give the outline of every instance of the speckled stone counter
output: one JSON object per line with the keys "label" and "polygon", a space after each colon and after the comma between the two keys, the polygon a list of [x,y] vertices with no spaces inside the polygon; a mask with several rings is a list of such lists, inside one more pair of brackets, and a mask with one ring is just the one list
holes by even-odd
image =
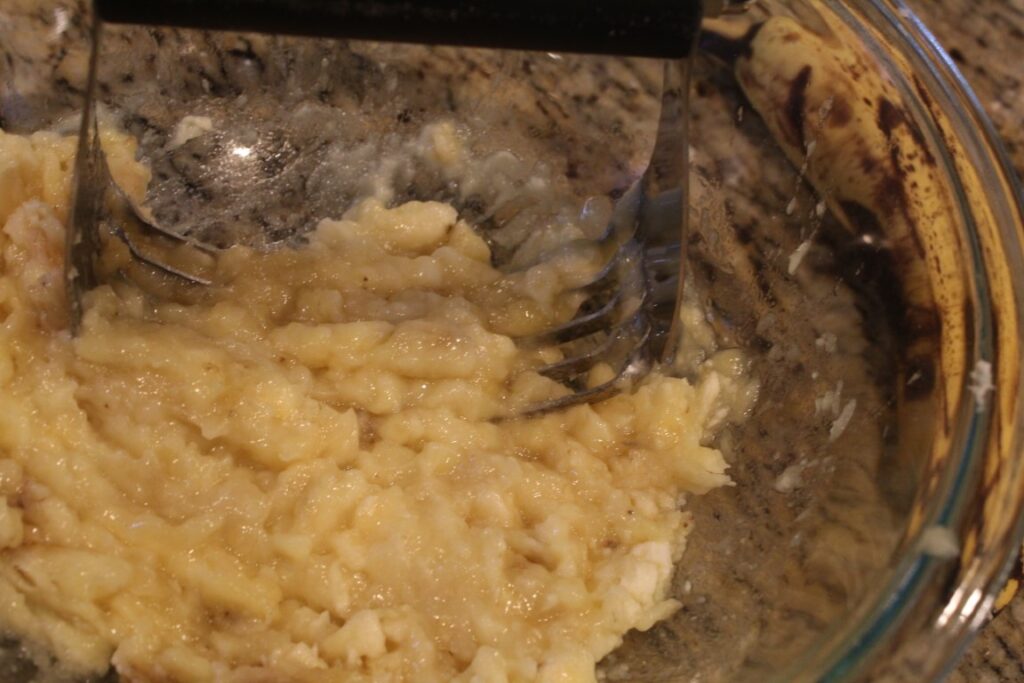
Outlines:
{"label": "speckled stone counter", "polygon": [[[910,5],[939,38],[974,89],[1004,139],[1018,173],[1024,177],[1024,18],[1024,0],[907,0]],[[950,679],[951,683],[998,683],[1024,681],[1024,592],[1022,592],[986,627],[967,652]]]}

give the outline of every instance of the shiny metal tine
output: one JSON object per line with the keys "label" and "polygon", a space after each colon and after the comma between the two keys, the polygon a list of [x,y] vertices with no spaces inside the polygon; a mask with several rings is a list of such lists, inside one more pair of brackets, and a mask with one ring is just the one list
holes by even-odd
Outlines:
{"label": "shiny metal tine", "polygon": [[98,142],[98,135],[96,155],[98,162],[95,174],[111,200],[110,215],[103,221],[111,233],[126,245],[134,259],[162,273],[182,280],[192,285],[205,286],[212,286],[212,280],[201,275],[181,269],[143,251],[129,233],[129,227],[141,236],[147,236],[185,246],[207,255],[215,255],[219,250],[215,247],[199,242],[169,230],[145,218],[145,211],[138,206],[114,180],[110,173],[105,154]]}
{"label": "shiny metal tine", "polygon": [[517,414],[516,417],[530,417],[584,403],[592,403],[609,398],[621,392],[625,386],[647,374],[653,362],[649,356],[647,341],[651,333],[649,327],[631,348],[629,353],[622,362],[615,376],[609,381],[588,389],[575,391],[564,396],[535,404]]}
{"label": "shiny metal tine", "polygon": [[606,335],[587,350],[539,368],[537,373],[564,383],[589,370],[600,362],[610,362],[623,355],[622,351],[633,349],[643,341],[650,330],[650,323],[643,308],[638,308],[628,319],[616,326]]}
{"label": "shiny metal tine", "polygon": [[[634,242],[626,245],[618,251],[611,264],[614,267],[609,270],[610,284],[615,286],[609,299],[601,304],[596,310],[580,315],[567,322],[544,333],[527,337],[525,341],[537,345],[560,344],[585,337],[603,330],[607,330],[637,309],[642,307],[647,294],[640,245]],[[604,282],[604,277],[591,282]]]}
{"label": "shiny metal tine", "polygon": [[635,237],[638,227],[637,218],[642,197],[641,181],[633,184],[620,198],[607,225],[600,236],[593,239],[592,244],[601,247],[612,244],[616,245],[615,250],[599,271],[593,277],[589,283],[577,287],[573,291],[577,292],[596,293],[609,290],[609,286],[617,283],[619,264],[624,257],[633,256],[637,248]]}
{"label": "shiny metal tine", "polygon": [[193,285],[208,286],[213,283],[210,279],[174,266],[146,253],[128,234],[128,228],[186,245],[206,254],[215,254],[218,250],[214,247],[195,241],[166,229],[145,218],[145,212],[133,202],[111,176],[99,136],[96,108],[97,66],[103,24],[95,20],[92,31],[92,43],[73,179],[71,208],[66,239],[65,268],[65,285],[72,335],[79,331],[83,314],[82,301],[86,292],[100,284],[97,266],[103,248],[102,227],[125,244],[134,260],[164,274],[177,278]]}
{"label": "shiny metal tine", "polygon": [[[642,178],[620,198],[612,217],[611,234],[628,235],[606,268],[594,278],[594,292],[617,286],[615,293],[596,311],[589,311],[557,329],[536,339],[556,343],[564,339],[580,339],[612,326],[607,339],[588,347],[584,342],[577,342],[577,353],[541,369],[542,373],[564,383],[572,392],[557,399],[536,403],[519,414],[532,416],[578,404],[600,401],[619,392],[628,384],[645,376],[656,362],[670,362],[676,351],[682,332],[678,314],[685,256],[688,191],[688,136],[686,116],[689,80],[689,59],[666,62],[658,133],[649,167]],[[585,372],[601,361],[617,365],[615,377],[599,386],[581,390],[577,387]],[[622,313],[628,302],[638,302],[635,309]]]}
{"label": "shiny metal tine", "polygon": [[674,304],[679,292],[679,280],[681,272],[680,263],[682,257],[681,244],[662,245],[645,250],[644,265],[650,294],[649,301],[651,306]]}
{"label": "shiny metal tine", "polygon": [[122,227],[111,225],[110,229],[113,234],[125,244],[134,259],[146,265],[163,273],[183,280],[190,284],[201,286],[212,286],[212,280],[178,268],[147,255],[135,244]]}
{"label": "shiny metal tine", "polygon": [[[144,217],[146,212],[134,202],[120,186],[109,177],[109,169],[104,162],[104,169],[108,175],[108,187],[113,188],[116,199],[123,206],[129,207],[131,216],[125,220],[131,220],[142,230],[160,238],[164,238],[193,248],[210,255],[214,255],[222,250],[217,247],[185,236],[170,230]],[[190,280],[190,276],[186,274],[181,276]],[[101,149],[100,153],[105,161],[105,156]]]}
{"label": "shiny metal tine", "polygon": [[656,306],[668,304],[674,304],[677,295],[679,283],[677,276],[672,278],[652,283],[649,289],[648,300],[649,306]]}
{"label": "shiny metal tine", "polygon": [[614,287],[617,283],[619,265],[626,252],[629,248],[628,245],[620,245],[612,256],[587,284],[578,287],[573,290],[575,292],[583,292],[593,295],[608,291]]}
{"label": "shiny metal tine", "polygon": [[648,306],[673,304],[674,312],[667,319],[659,314],[657,323],[667,323],[667,332],[651,336],[648,351],[660,362],[671,366],[683,333],[678,314],[681,295],[686,246],[689,198],[689,154],[688,107],[691,59],[665,62],[660,121],[650,164],[643,178],[645,197],[641,210],[637,237],[648,249],[647,257],[651,262],[646,277],[656,276],[668,268],[670,254],[677,254],[673,288],[667,283],[672,277],[666,278],[666,283],[647,299]]}
{"label": "shiny metal tine", "polygon": [[99,22],[95,22],[92,33],[93,45],[89,60],[85,95],[73,176],[71,206],[65,241],[65,262],[64,269],[65,293],[69,309],[69,321],[72,334],[76,334],[80,328],[83,314],[82,301],[85,293],[97,285],[96,263],[101,247],[98,231],[98,219],[103,190],[99,174],[103,164],[96,122],[94,105],[97,75],[98,43],[100,31]]}
{"label": "shiny metal tine", "polygon": [[656,273],[661,272],[678,270],[681,253],[681,244],[677,242],[655,246],[645,249],[645,265],[649,272]]}

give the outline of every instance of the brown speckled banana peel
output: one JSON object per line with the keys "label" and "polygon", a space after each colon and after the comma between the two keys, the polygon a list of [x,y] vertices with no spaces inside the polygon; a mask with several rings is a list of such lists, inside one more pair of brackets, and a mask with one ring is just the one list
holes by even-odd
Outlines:
{"label": "brown speckled banana peel", "polygon": [[[898,53],[893,55],[903,73],[911,73],[913,86],[938,129],[963,191],[963,201],[969,206],[985,266],[991,316],[994,321],[994,343],[988,358],[993,367],[993,398],[988,402],[992,411],[993,427],[989,440],[980,495],[975,502],[976,509],[965,514],[970,523],[963,543],[961,567],[963,571],[970,572],[972,563],[986,556],[1004,552],[1020,515],[1012,504],[1012,491],[1020,486],[1011,474],[1022,453],[1016,437],[1021,401],[1021,365],[1024,360],[1017,326],[1009,322],[1017,319],[1020,302],[1014,286],[1012,264],[1002,230],[1009,226],[1003,221],[1017,219],[1017,226],[1024,225],[1024,215],[998,216],[991,198],[995,196],[1011,194],[1016,190],[1006,184],[1008,179],[981,168],[971,157],[963,140],[947,111],[930,95],[921,75]],[[1024,569],[1019,556],[1013,563],[1009,592],[1005,592],[996,603],[1004,607],[1024,579]]]}
{"label": "brown speckled banana peel", "polygon": [[[843,25],[830,25],[831,36],[814,33],[787,17],[774,17],[739,34],[726,22],[709,21],[709,46],[733,63],[739,85],[793,165],[805,169],[805,176],[854,239],[883,246],[900,285],[893,295],[901,297],[894,323],[904,342],[898,385],[901,416],[900,451],[910,457],[902,445],[931,443],[931,472],[938,476],[938,463],[949,444],[951,424],[958,407],[965,374],[965,332],[971,310],[963,277],[962,248],[958,241],[955,206],[942,171],[894,85],[880,72],[880,67],[858,49],[861,43]],[[937,484],[937,480],[925,483],[925,490]]]}

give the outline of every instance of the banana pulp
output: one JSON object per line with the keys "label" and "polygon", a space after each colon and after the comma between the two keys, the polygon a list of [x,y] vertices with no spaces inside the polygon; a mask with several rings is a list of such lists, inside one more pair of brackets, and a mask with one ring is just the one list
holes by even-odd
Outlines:
{"label": "banana pulp", "polygon": [[[505,407],[565,390],[529,370],[530,355],[511,338],[568,315],[558,293],[589,272],[580,264],[544,265],[512,277],[492,269],[488,245],[445,204],[412,202],[389,208],[370,198],[312,231],[307,247],[260,254],[237,247],[219,259],[224,283],[182,303],[150,297],[137,285],[118,279],[90,293],[81,335],[67,334],[62,287],[63,224],[74,140],[44,133],[23,137],[0,133],[0,627],[46,660],[56,655],[54,674],[86,675],[113,668],[131,681],[594,681],[596,663],[631,629],[647,629],[679,606],[665,595],[691,523],[680,498],[729,483],[722,454],[706,444],[718,425],[745,412],[754,396],[738,353],[713,353],[691,381],[654,375],[632,393],[538,418],[494,422]],[[107,155],[121,186],[140,196],[149,180],[128,139],[106,134]]]}

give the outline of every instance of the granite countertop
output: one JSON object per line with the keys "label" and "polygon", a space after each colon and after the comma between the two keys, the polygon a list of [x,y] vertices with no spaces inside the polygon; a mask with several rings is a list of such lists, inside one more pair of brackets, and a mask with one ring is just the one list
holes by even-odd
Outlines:
{"label": "granite countertop", "polygon": [[[976,92],[1004,140],[1019,175],[1024,178],[1024,69],[1020,61],[1024,51],[1024,0],[906,0],[946,48]],[[949,683],[1000,683],[1024,680],[1024,591],[1021,591],[992,621],[976,639],[951,677]]]}

